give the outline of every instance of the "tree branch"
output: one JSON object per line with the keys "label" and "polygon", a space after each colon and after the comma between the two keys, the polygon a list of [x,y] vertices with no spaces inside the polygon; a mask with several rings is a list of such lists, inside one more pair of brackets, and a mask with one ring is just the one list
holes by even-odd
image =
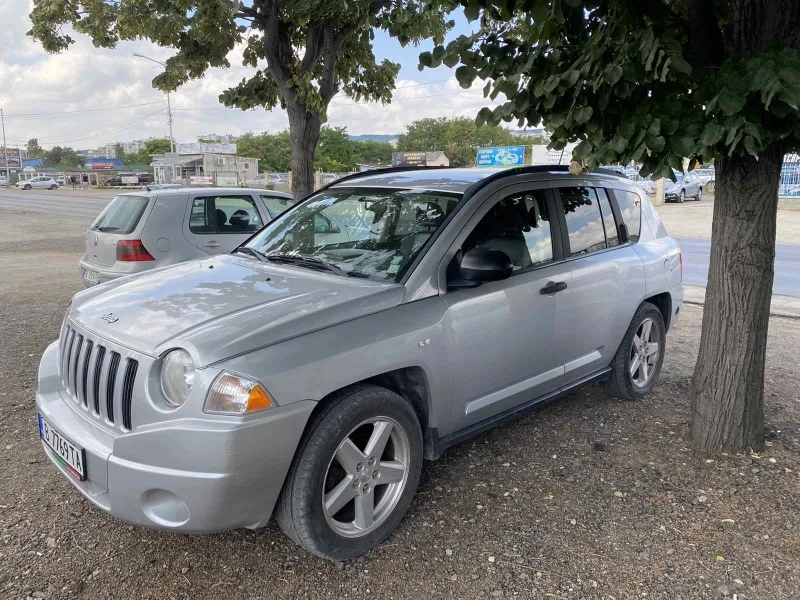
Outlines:
{"label": "tree branch", "polygon": [[281,96],[287,104],[295,101],[298,93],[289,85],[293,76],[291,70],[293,52],[289,35],[279,16],[277,0],[255,0],[254,5],[258,10],[264,32],[263,42],[268,68],[280,91]]}
{"label": "tree branch", "polygon": [[321,52],[323,39],[323,25],[318,22],[309,26],[306,42],[305,52],[301,64],[300,69],[304,72],[312,70]]}
{"label": "tree branch", "polygon": [[725,58],[723,36],[719,27],[712,0],[688,0],[687,6],[689,37],[690,43],[697,55],[700,65],[706,70],[719,68]]}
{"label": "tree branch", "polygon": [[238,12],[234,14],[234,18],[249,18],[254,21],[263,22],[265,17],[255,9],[247,6],[242,3],[240,3]]}
{"label": "tree branch", "polygon": [[357,25],[352,23],[343,27],[337,33],[333,28],[332,24],[326,24],[323,33],[322,49],[324,61],[322,74],[319,80],[319,93],[326,105],[339,90],[336,75],[336,70],[339,52],[344,41],[348,36],[356,30]]}

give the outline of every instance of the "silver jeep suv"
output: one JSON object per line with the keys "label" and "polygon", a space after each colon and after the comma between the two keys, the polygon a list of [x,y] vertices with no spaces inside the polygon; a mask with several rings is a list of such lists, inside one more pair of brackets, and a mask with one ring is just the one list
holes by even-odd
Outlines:
{"label": "silver jeep suv", "polygon": [[436,459],[448,447],[589,382],[603,382],[610,394],[632,400],[644,397],[656,383],[663,363],[666,332],[677,320],[682,301],[681,255],[641,189],[625,178],[608,172],[576,176],[554,167],[510,169],[415,169],[376,171],[343,178],[278,216],[231,254],[206,257],[105,283],[76,294],[65,316],[59,340],[48,347],[41,360],[36,406],[43,449],[59,469],[94,505],[129,522],[183,533],[263,527],[274,512],[282,529],[306,550],[330,559],[354,558],[385,540],[402,519],[418,486],[423,459]]}

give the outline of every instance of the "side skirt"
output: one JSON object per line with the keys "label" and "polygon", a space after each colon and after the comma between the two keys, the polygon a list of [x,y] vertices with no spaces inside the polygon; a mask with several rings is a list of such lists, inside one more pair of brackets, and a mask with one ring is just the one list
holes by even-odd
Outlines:
{"label": "side skirt", "polygon": [[544,395],[532,399],[453,433],[443,437],[438,437],[436,430],[430,431],[429,434],[433,439],[431,444],[433,452],[424,458],[431,460],[438,458],[450,447],[467,440],[500,424],[514,420],[563,396],[577,388],[590,383],[606,381],[611,374],[611,366],[603,369]]}

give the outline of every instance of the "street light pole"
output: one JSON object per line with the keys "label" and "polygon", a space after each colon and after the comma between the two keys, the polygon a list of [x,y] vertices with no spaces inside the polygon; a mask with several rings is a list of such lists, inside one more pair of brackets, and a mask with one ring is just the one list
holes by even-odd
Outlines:
{"label": "street light pole", "polygon": [[[174,153],[175,152],[175,148],[173,132],[173,119],[171,111],[171,107],[170,98],[169,92],[166,92],[168,105],[168,121],[170,132],[170,144],[171,152]],[[133,53],[133,56],[145,59],[155,63],[163,67],[166,67],[165,63],[151,58],[143,55],[139,53]]]}
{"label": "street light pole", "polygon": [[3,109],[0,109],[0,121],[2,124],[3,144],[5,165],[6,167],[6,178],[7,186],[10,187],[10,172],[8,160],[8,151],[6,143]]}

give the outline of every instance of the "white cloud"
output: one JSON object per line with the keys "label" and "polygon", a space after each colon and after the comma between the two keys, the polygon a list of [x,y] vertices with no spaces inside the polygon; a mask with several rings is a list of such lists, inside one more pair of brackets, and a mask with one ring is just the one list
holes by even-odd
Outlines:
{"label": "white cloud", "polygon": [[[9,145],[22,144],[35,136],[45,147],[57,144],[90,149],[106,143],[168,134],[167,111],[152,114],[166,107],[166,96],[151,86],[152,78],[160,72],[157,65],[132,55],[135,51],[161,61],[169,58],[170,51],[146,42],[122,42],[113,50],[95,48],[86,36],[75,34],[76,43],[65,53],[54,55],[46,54],[39,44],[27,37],[32,0],[0,0],[0,15],[4,15],[0,36],[0,105],[6,114],[6,133]],[[471,91],[463,91],[454,80],[418,86],[419,80],[401,74],[392,104],[356,103],[344,96],[335,98],[329,110],[329,124],[346,127],[351,134],[374,133],[390,134],[401,132],[410,121],[426,117],[474,116],[481,107],[492,103],[482,97],[479,84]],[[218,102],[218,95],[253,71],[240,65],[240,53],[233,51],[230,57],[231,69],[211,69],[204,78],[189,83],[171,95],[175,136],[178,141],[194,141],[198,135],[213,133],[241,134],[250,131],[278,131],[289,126],[285,113],[279,109],[274,111],[224,109]],[[83,111],[141,104],[148,105],[108,111],[50,115],[40,113]],[[448,69],[439,80],[452,74]]]}

